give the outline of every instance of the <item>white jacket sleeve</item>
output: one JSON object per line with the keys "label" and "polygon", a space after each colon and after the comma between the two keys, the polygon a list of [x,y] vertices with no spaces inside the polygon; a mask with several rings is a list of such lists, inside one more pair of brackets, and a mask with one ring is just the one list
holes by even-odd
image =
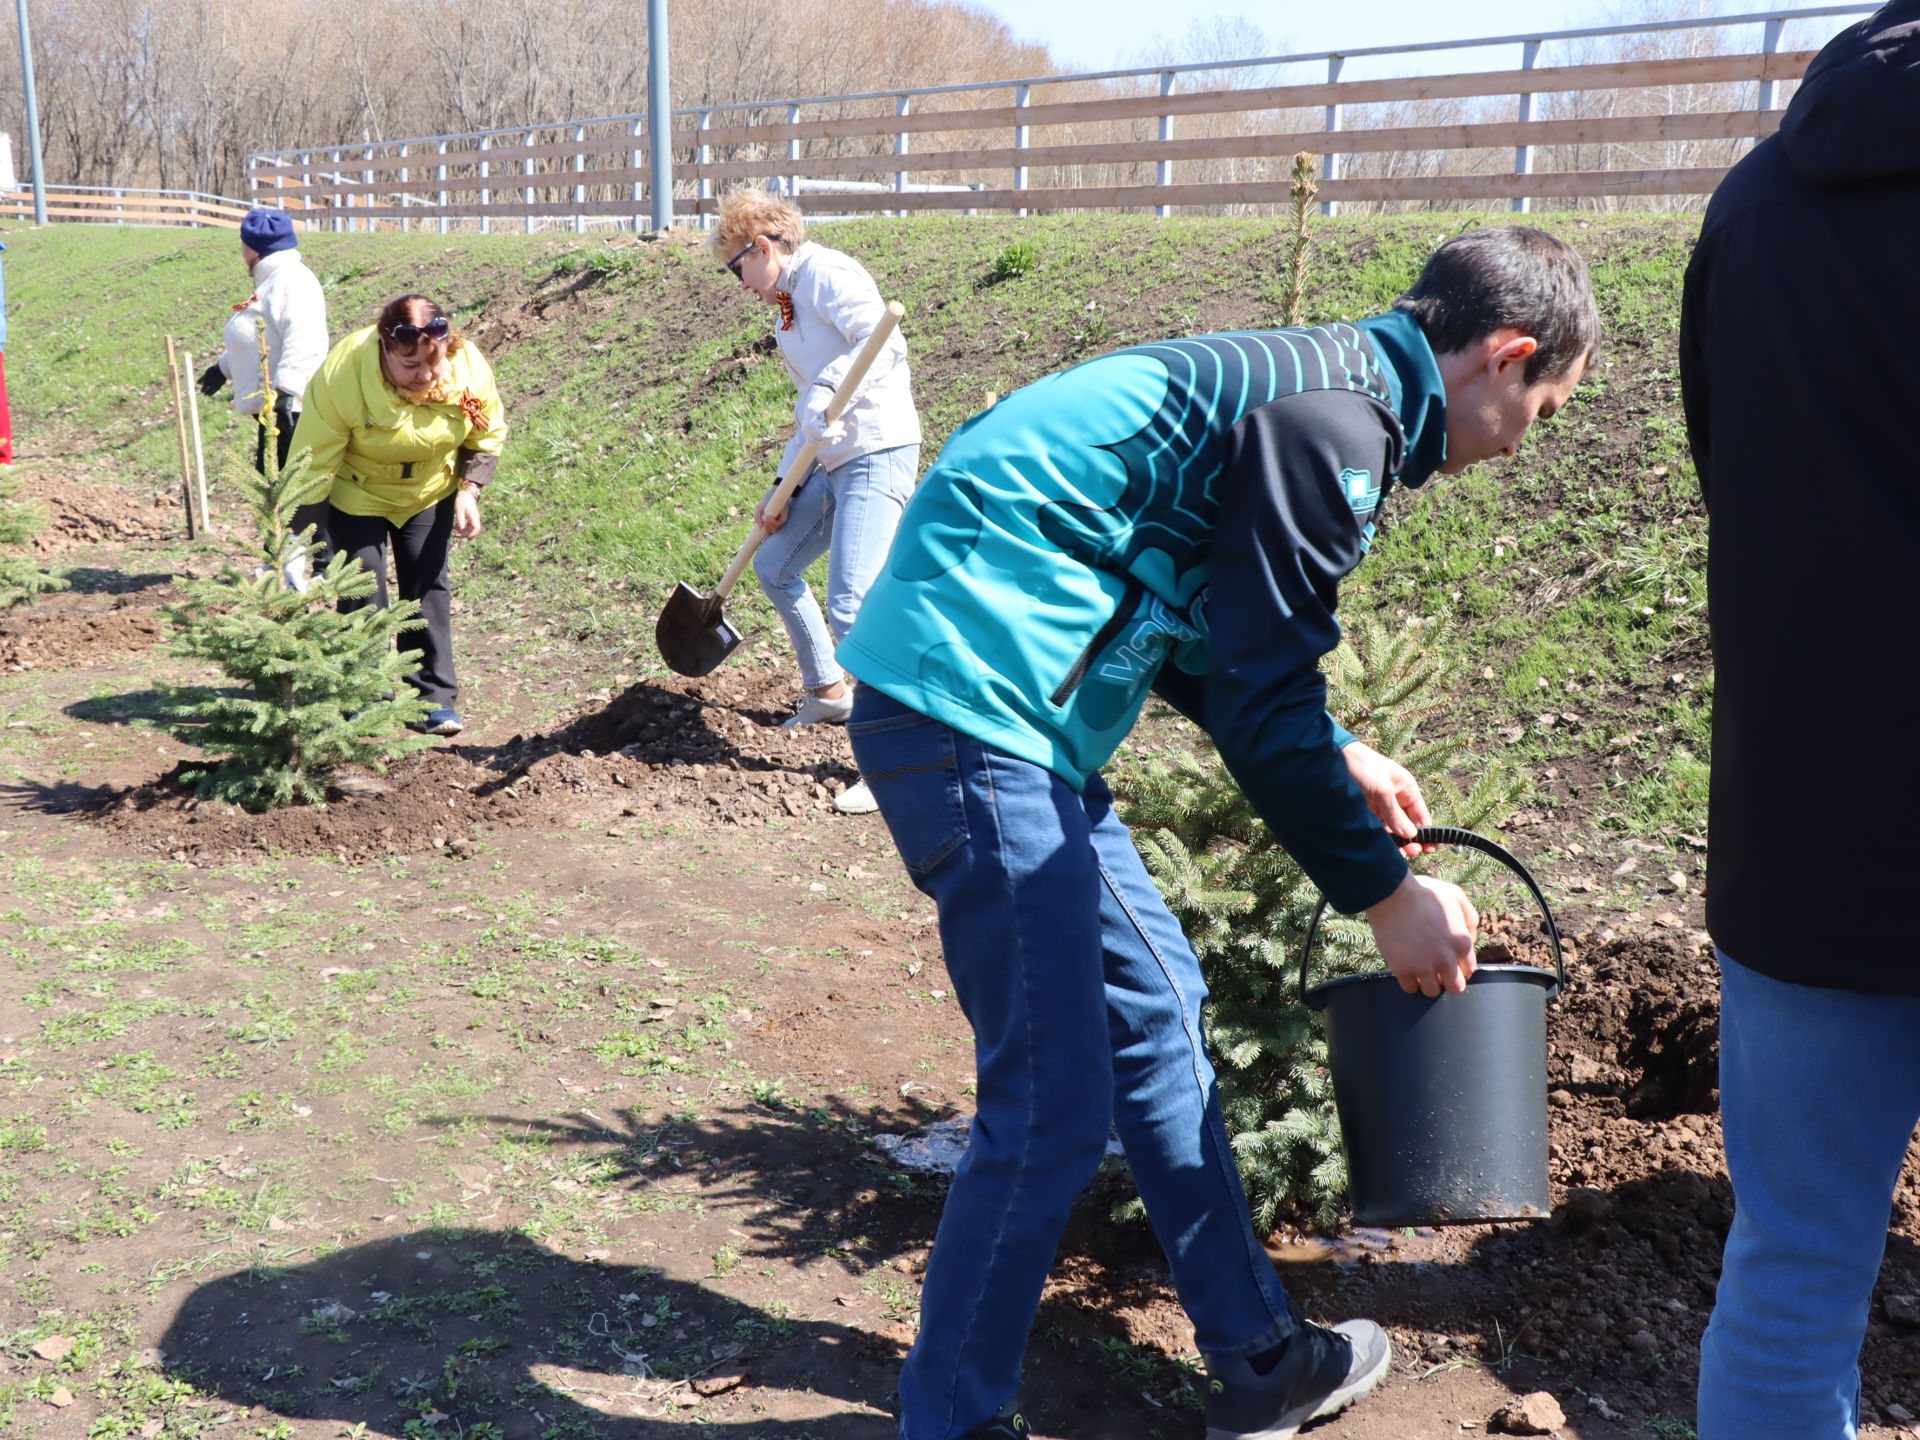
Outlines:
{"label": "white jacket sleeve", "polygon": [[[885,303],[872,276],[856,261],[837,252],[824,252],[813,268],[814,288],[813,307],[829,321],[845,340],[846,352],[826,365],[815,378],[813,384],[837,390],[861,349],[885,314]],[[904,337],[896,330],[871,367],[863,384],[872,385],[904,360],[907,352]]]}
{"label": "white jacket sleeve", "polygon": [[280,270],[262,293],[261,305],[274,345],[276,368],[273,380],[275,388],[297,398],[303,394],[312,376],[325,359],[329,350],[324,292],[317,277],[303,263]]}

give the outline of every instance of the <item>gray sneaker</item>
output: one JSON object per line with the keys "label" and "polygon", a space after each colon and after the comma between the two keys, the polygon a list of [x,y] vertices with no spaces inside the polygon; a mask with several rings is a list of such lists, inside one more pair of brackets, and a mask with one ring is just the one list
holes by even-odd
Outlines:
{"label": "gray sneaker", "polygon": [[1225,1360],[1208,1358],[1209,1380],[1205,1409],[1207,1440],[1291,1440],[1304,1424],[1339,1412],[1374,1388],[1390,1365],[1391,1349],[1385,1333],[1375,1322],[1353,1319],[1330,1329],[1304,1322],[1282,1347],[1263,1355]]}

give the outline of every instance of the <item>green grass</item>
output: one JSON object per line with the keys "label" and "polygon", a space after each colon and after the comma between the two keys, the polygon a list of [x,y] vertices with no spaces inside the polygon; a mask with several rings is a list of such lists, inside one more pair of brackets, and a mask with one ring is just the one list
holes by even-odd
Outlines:
{"label": "green grass", "polygon": [[[1705,643],[1704,526],[1679,410],[1674,348],[1680,289],[1695,223],[1690,217],[1536,217],[1590,256],[1607,336],[1602,364],[1516,458],[1394,497],[1373,554],[1344,587],[1345,616],[1423,621],[1456,680],[1434,735],[1466,741],[1465,767],[1495,753],[1531,778],[1537,845],[1596,849],[1703,833],[1712,684]],[[386,298],[415,288],[441,297],[495,363],[513,429],[482,537],[458,552],[461,622],[499,641],[483,705],[547,714],[660,668],[646,639],[665,593],[677,579],[709,587],[739,541],[791,426],[791,388],[770,342],[770,312],[743,293],[693,238],[323,235],[302,242],[329,295],[336,335],[367,319]],[[856,254],[904,306],[929,464],[943,437],[995,394],[1116,346],[1178,334],[1274,324],[1282,304],[1281,226],[1267,220],[1072,216],[868,221],[820,228],[817,239]],[[143,487],[169,483],[173,462],[162,337],[207,350],[246,283],[229,236],[65,227],[12,234],[13,409],[24,453],[59,451]],[[1430,215],[1319,223],[1305,311],[1309,322],[1358,317],[1389,306],[1437,243],[1479,218]],[[119,975],[174,963],[155,941],[116,943],[112,902],[95,898],[98,938],[69,935],[55,999],[74,1008],[44,1034],[52,1045],[111,1030],[134,1002],[110,986]],[[593,999],[572,977],[633,965],[633,957],[558,957],[491,946],[450,967],[477,1005],[501,1018],[531,1000],[568,1006]],[[292,914],[248,919],[244,942],[274,960],[325,949],[358,967],[357,934],[319,936]],[[599,1028],[596,1054],[626,1066],[673,1066],[682,1048],[624,1015]],[[757,586],[745,585],[729,601],[730,617],[776,652],[786,644]],[[251,453],[247,426],[220,403],[206,407],[210,464]],[[280,1046],[287,1019],[270,1011],[220,1017],[234,1046]],[[0,744],[27,746],[66,717],[23,707]],[[360,996],[340,986],[329,1030],[348,1028]],[[499,928],[537,924],[538,899]],[[358,1063],[343,1049],[325,1057],[335,1073]]]}

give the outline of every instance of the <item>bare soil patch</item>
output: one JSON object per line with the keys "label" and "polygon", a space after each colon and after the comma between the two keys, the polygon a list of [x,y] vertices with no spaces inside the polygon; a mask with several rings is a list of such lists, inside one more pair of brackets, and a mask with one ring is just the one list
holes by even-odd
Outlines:
{"label": "bare soil patch", "polygon": [[0,615],[0,670],[21,671],[50,667],[95,666],[156,645],[167,628],[157,612],[160,606],[177,597],[169,589],[157,587],[122,593],[89,593],[78,590],[54,594],[31,606]]}
{"label": "bare soil patch", "polygon": [[54,554],[82,547],[168,538],[184,533],[184,515],[177,489],[133,489],[120,485],[87,483],[37,471],[26,474],[22,494],[46,508],[49,522],[30,544],[36,554]]}
{"label": "bare soil patch", "polygon": [[794,699],[793,676],[784,670],[739,670],[693,680],[642,680],[597,710],[586,711],[552,730],[491,747],[455,745],[407,758],[385,776],[345,774],[325,807],[298,806],[259,815],[194,797],[179,778],[190,763],[129,790],[64,792],[42,800],[50,808],[80,810],[127,844],[197,863],[252,853],[326,855],[347,859],[451,849],[460,854],[490,828],[691,818],[724,826],[812,823],[834,818],[829,800],[856,777],[844,733],[837,727],[779,728]]}

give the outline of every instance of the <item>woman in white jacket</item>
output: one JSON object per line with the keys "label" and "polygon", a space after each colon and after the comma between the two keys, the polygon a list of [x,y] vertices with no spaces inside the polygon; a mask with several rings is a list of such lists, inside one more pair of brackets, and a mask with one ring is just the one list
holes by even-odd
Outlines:
{"label": "woman in white jacket", "polygon": [[[741,284],[779,311],[774,333],[779,352],[796,387],[796,431],[781,460],[781,476],[807,440],[819,442],[818,460],[780,520],[767,521],[763,502],[755,518],[770,534],[756,557],[756,573],[795,645],[807,694],[786,726],[845,722],[853,703],[847,679],[833,658],[833,647],[852,625],[864,595],[879,572],[917,477],[921,429],[912,397],[905,341],[896,331],[875,360],[853,402],[830,428],[824,424],[825,410],[856,355],[884,313],[885,304],[871,275],[852,257],[805,240],[804,220],[794,206],[754,188],[729,194],[709,246]],[[804,578],[804,571],[825,552],[830,559],[825,616]],[[858,785],[835,803],[843,811],[868,808]]]}
{"label": "woman in white jacket", "polygon": [[[329,353],[326,305],[321,282],[304,264],[290,218],[279,210],[255,209],[243,219],[240,229],[241,255],[255,286],[250,298],[236,306],[223,334],[224,352],[199,378],[202,392],[212,397],[231,379],[234,386],[233,409],[260,421],[255,467],[265,474],[267,394],[261,375],[259,336],[264,329],[273,392],[271,410],[277,432],[277,463],[285,467],[307,384]],[[319,543],[325,544],[326,500],[296,509],[295,529],[315,524]]]}

